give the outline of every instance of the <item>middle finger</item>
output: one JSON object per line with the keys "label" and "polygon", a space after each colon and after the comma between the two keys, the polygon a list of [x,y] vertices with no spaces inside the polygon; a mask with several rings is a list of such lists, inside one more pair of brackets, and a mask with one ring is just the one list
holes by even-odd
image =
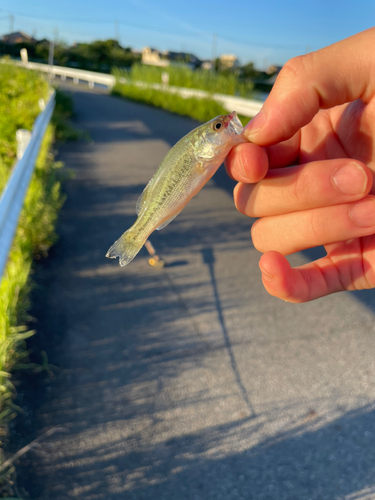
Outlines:
{"label": "middle finger", "polygon": [[315,208],[330,206],[360,199],[371,190],[372,182],[372,174],[370,169],[360,162],[347,159],[335,159],[331,160],[318,161],[303,165],[269,170],[265,178],[256,184],[238,183],[234,191],[234,198],[237,209],[243,214],[253,217],[260,217],[278,215]]}

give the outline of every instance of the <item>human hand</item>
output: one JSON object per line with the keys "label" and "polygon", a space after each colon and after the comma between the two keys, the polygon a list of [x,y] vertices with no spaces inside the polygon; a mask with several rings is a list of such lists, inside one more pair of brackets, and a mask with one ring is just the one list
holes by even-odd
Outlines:
{"label": "human hand", "polygon": [[[375,29],[371,29],[316,52],[293,59],[284,66],[260,114],[251,121],[245,131],[246,136],[253,143],[243,144],[233,149],[228,156],[226,164],[229,175],[239,181],[234,192],[235,203],[239,211],[251,217],[259,217],[252,227],[253,245],[264,254],[260,261],[263,283],[270,294],[291,302],[304,302],[339,291],[371,288],[375,287],[375,192],[372,185],[375,168],[375,56],[371,48],[375,42]],[[294,252],[323,244],[328,255],[316,261],[293,269],[284,256]]]}

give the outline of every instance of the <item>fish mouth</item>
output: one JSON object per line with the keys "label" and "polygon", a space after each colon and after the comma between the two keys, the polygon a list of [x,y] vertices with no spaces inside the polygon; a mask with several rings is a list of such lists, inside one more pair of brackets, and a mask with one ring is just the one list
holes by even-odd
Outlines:
{"label": "fish mouth", "polygon": [[226,117],[228,121],[227,122],[228,131],[229,131],[231,135],[240,135],[243,131],[243,127],[241,122],[238,117],[236,112],[234,111],[228,115]]}

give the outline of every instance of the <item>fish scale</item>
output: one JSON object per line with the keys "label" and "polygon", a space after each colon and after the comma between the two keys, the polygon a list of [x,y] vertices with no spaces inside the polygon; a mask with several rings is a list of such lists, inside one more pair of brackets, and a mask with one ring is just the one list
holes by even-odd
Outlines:
{"label": "fish scale", "polygon": [[111,246],[106,255],[109,259],[119,257],[121,266],[127,265],[138,253],[151,233],[156,229],[161,229],[174,219],[191,199],[215,173],[233,146],[247,141],[242,135],[243,127],[235,112],[225,115],[221,115],[198,127],[184,137],[168,152],[151,180],[145,189],[137,203],[137,209],[138,217],[134,224]]}

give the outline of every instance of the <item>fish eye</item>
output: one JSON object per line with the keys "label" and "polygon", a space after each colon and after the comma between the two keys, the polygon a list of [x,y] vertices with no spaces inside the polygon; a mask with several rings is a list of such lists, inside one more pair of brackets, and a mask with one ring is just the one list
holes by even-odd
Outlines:
{"label": "fish eye", "polygon": [[215,122],[213,125],[213,129],[217,131],[221,129],[222,125],[220,122]]}

